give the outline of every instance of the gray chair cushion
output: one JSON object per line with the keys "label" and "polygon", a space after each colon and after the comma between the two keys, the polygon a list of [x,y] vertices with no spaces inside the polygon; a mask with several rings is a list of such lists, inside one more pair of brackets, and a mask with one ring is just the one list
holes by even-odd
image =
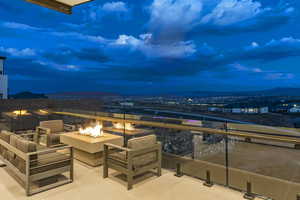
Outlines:
{"label": "gray chair cushion", "polygon": [[56,133],[65,131],[64,130],[64,125],[62,120],[52,120],[48,121],[41,121],[40,123],[40,127],[49,128],[51,131],[51,133]]}
{"label": "gray chair cushion", "polygon": [[127,158],[126,151],[120,151],[122,152],[118,152],[110,154],[109,153],[109,158],[116,160],[120,162],[127,163]]}
{"label": "gray chair cushion", "polygon": [[149,135],[147,136],[135,138],[128,140],[128,148],[131,149],[135,150],[140,149],[142,149],[153,146],[154,145],[157,143],[156,136],[154,135]]}
{"label": "gray chair cushion", "polygon": [[157,162],[157,159],[156,152],[150,152],[148,153],[143,155],[137,156],[133,158],[133,168],[136,169],[143,167],[155,162],[156,160]]}
{"label": "gray chair cushion", "polygon": [[70,161],[68,156],[61,153],[59,153],[53,152],[55,153],[50,153],[38,156],[37,164],[34,169],[31,169],[30,173],[33,174],[35,174],[49,171],[50,170],[57,169],[62,167],[69,166],[71,163],[71,161]]}
{"label": "gray chair cushion", "polygon": [[60,144],[60,135],[58,134],[51,134],[47,135],[47,140],[49,145],[52,146],[50,145],[55,145]]}

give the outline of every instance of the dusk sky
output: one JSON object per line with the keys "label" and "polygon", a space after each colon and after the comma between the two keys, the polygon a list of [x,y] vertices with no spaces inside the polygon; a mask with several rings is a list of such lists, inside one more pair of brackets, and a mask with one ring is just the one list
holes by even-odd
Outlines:
{"label": "dusk sky", "polygon": [[91,91],[110,92],[124,94],[146,94],[177,93],[191,91],[231,91],[260,90],[278,87],[300,87],[300,0],[151,0],[147,1],[137,0],[108,1],[104,0],[98,0],[73,8],[73,15],[67,15],[20,0],[0,0],[0,56],[7,56],[6,71],[9,76],[9,87],[11,93],[23,91],[45,92],[82,91]]}

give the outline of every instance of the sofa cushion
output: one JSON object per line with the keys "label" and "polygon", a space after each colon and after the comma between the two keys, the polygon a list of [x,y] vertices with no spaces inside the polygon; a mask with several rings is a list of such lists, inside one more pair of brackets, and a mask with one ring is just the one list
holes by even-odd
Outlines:
{"label": "sofa cushion", "polygon": [[4,140],[5,142],[10,143],[10,136],[15,134],[13,133],[8,131],[2,130],[0,133],[0,139]]}
{"label": "sofa cushion", "polygon": [[45,172],[54,169],[56,169],[67,166],[70,166],[71,162],[69,159],[69,157],[61,153],[53,152],[55,153],[50,153],[42,155],[39,156],[37,165],[32,169],[31,169],[30,173],[33,175],[34,174]]}
{"label": "sofa cushion", "polygon": [[135,149],[133,150],[147,148],[152,146],[156,144],[157,143],[156,138],[156,136],[154,135],[149,135],[147,136],[135,138],[128,140],[128,148],[131,149]]}
{"label": "sofa cushion", "polygon": [[18,156],[16,156],[15,159],[14,163],[15,167],[17,167],[21,173],[25,174],[26,170],[26,161],[20,157]]}
{"label": "sofa cushion", "polygon": [[11,135],[10,138],[10,145],[16,148],[17,148],[17,141],[21,138],[19,136],[14,134],[15,135]]}
{"label": "sofa cushion", "polygon": [[54,133],[63,132],[64,130],[64,125],[62,120],[52,120],[48,121],[41,121],[40,123],[40,127],[49,128],[51,130],[50,133]]}
{"label": "sofa cushion", "polygon": [[36,144],[32,142],[22,139],[18,139],[17,142],[17,149],[18,149],[23,152],[26,153],[35,152],[36,150]]}
{"label": "sofa cushion", "polygon": [[15,158],[15,154],[12,152],[8,150],[7,150],[4,157],[5,157],[5,159],[9,161],[9,162],[13,164]]}

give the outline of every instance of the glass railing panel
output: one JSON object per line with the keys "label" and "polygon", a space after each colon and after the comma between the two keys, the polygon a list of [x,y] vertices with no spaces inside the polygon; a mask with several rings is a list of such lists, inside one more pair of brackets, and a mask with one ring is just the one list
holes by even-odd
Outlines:
{"label": "glass railing panel", "polygon": [[[228,163],[229,169],[228,178],[229,186],[240,190],[247,191],[247,182],[249,191],[249,183],[251,193],[261,195],[269,198],[286,200],[291,199],[296,199],[297,188],[300,189],[300,150],[295,149],[293,144],[269,140],[268,140],[230,136],[229,139]],[[289,197],[293,194],[293,198]]]}
{"label": "glass railing panel", "polygon": [[193,161],[186,164],[184,168],[185,173],[189,175],[197,177],[202,179],[206,181],[209,179],[210,182],[225,185],[227,184],[226,177],[226,136],[218,134],[211,134],[193,131]]}

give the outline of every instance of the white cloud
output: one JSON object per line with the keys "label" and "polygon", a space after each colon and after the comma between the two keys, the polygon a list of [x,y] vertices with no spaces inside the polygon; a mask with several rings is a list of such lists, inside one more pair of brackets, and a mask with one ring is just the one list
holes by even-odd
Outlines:
{"label": "white cloud", "polygon": [[299,45],[300,43],[300,39],[298,39],[291,37],[285,37],[279,40],[274,40],[274,39],[267,43],[266,46],[273,46],[285,44],[292,45],[296,45],[294,44]]}
{"label": "white cloud", "polygon": [[285,73],[273,72],[275,73],[270,73],[265,76],[265,79],[268,80],[287,80],[294,79],[295,77],[295,75],[291,73]]}
{"label": "white cloud", "polygon": [[13,22],[3,22],[2,25],[2,27],[13,29],[25,30],[38,31],[42,30],[43,29],[35,27],[25,24],[24,24]]}
{"label": "white cloud", "polygon": [[143,41],[132,36],[124,35],[120,35],[116,41],[114,41],[114,44],[117,45],[129,45],[133,47],[139,47],[137,46],[142,45],[144,44]]}
{"label": "white cloud", "polygon": [[7,53],[11,56],[18,57],[26,57],[35,56],[36,54],[35,50],[33,49],[28,48],[20,49],[12,48],[8,48],[0,47],[0,51],[3,52]]}
{"label": "white cloud", "polygon": [[203,17],[201,21],[202,24],[210,24],[219,25],[223,26],[232,24],[246,20],[252,18],[256,16],[265,10],[265,9],[260,8],[262,7],[260,2],[255,1],[251,0],[222,0],[212,11],[212,12]]}
{"label": "white cloud", "polygon": [[127,12],[128,10],[128,9],[125,3],[120,1],[116,2],[110,2],[106,3],[102,6],[102,10],[112,12]]}
{"label": "white cloud", "polygon": [[[182,34],[197,27],[200,29],[194,31],[215,31],[218,33],[226,32],[227,31],[232,33],[236,31],[263,30],[266,26],[270,27],[280,25],[288,20],[292,15],[295,9],[287,4],[284,5],[279,3],[274,7],[264,7],[258,0],[154,0],[149,8],[150,14],[150,22],[149,20],[150,27],[156,31],[158,35],[165,34],[165,35],[169,33],[171,36],[175,34]],[[281,17],[281,21],[277,19]]]}
{"label": "white cloud", "polygon": [[188,25],[194,23],[200,16],[202,9],[202,1],[204,0],[154,0],[153,4],[150,7],[151,16],[150,23],[152,26],[163,25],[167,25],[177,26]]}
{"label": "white cloud", "polygon": [[101,43],[104,44],[108,42],[109,40],[106,39],[101,36],[97,36],[87,35],[75,32],[51,32],[51,34],[55,36],[66,37],[70,37],[72,38],[84,40],[97,43]]}
{"label": "white cloud", "polygon": [[132,36],[124,35],[120,35],[119,38],[114,41],[114,42],[110,44],[115,47],[126,46],[132,49],[132,50],[136,50],[140,51],[145,55],[148,57],[153,58],[163,57],[168,58],[179,58],[189,56],[195,53],[196,52],[196,48],[193,42],[189,41],[175,42],[171,44],[152,44],[150,43],[152,35],[152,34],[147,33],[149,34],[141,34],[138,39]]}
{"label": "white cloud", "polygon": [[125,2],[120,1],[116,1],[118,2],[108,2],[104,4],[99,6],[98,4],[92,4],[91,3],[90,8],[87,13],[87,19],[88,21],[92,20],[96,21],[95,20],[99,19],[108,14],[113,14],[122,18],[119,19],[128,19],[128,15],[126,18],[124,15],[129,13],[129,9]]}
{"label": "white cloud", "polygon": [[259,47],[259,44],[255,42],[252,42],[251,45],[253,48]]}
{"label": "white cloud", "polygon": [[237,71],[243,73],[251,74],[255,74],[255,76],[262,78],[260,79],[269,80],[290,80],[295,78],[295,76],[293,73],[285,72],[280,72],[273,70],[264,70],[260,68],[254,68],[248,67],[244,65],[238,63],[234,63],[236,64],[232,64],[228,66],[235,71]]}
{"label": "white cloud", "polygon": [[262,69],[258,68],[254,68],[248,67],[244,65],[237,63],[229,65],[234,68],[233,69],[237,70],[238,71],[245,72],[260,73],[264,72]]}

